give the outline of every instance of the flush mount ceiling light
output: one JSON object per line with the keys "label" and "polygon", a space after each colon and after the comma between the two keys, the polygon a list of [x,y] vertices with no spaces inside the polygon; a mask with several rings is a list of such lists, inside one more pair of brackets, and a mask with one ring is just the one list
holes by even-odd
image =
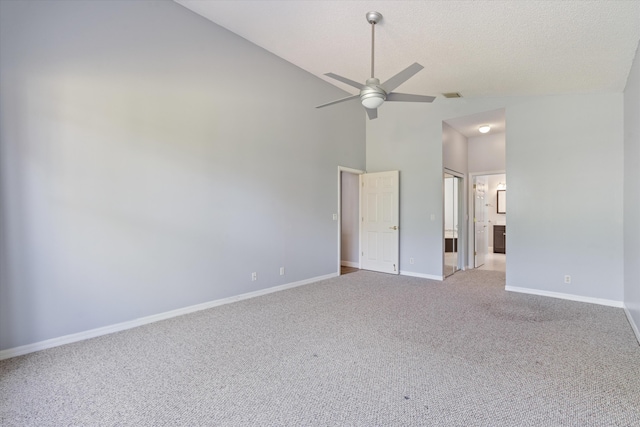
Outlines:
{"label": "flush mount ceiling light", "polygon": [[483,133],[488,133],[490,130],[491,129],[489,125],[483,125],[478,128],[479,132],[485,134]]}

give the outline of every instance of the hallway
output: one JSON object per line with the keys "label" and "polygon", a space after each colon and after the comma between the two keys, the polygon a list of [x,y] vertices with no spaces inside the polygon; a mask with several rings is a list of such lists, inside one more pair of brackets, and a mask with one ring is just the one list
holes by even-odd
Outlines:
{"label": "hallway", "polygon": [[495,271],[506,272],[506,254],[503,254],[490,252],[485,255],[485,263],[481,266],[476,269],[478,270],[488,270]]}

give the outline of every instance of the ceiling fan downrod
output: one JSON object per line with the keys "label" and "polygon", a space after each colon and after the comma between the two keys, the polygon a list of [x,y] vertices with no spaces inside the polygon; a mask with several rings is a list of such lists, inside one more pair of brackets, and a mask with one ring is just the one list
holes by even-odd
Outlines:
{"label": "ceiling fan downrod", "polygon": [[374,78],[374,56],[375,50],[374,52],[375,36],[375,25],[382,20],[382,16],[379,12],[371,11],[366,14],[366,19],[371,25],[372,32],[371,35],[371,78]]}

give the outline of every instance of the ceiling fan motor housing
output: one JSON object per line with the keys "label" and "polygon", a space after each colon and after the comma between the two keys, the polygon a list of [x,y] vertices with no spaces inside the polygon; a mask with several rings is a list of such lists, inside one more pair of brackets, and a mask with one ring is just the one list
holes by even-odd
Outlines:
{"label": "ceiling fan motor housing", "polygon": [[379,107],[386,99],[387,92],[381,87],[379,79],[375,78],[371,78],[366,81],[366,85],[360,92],[360,99],[362,104],[365,108],[374,109]]}

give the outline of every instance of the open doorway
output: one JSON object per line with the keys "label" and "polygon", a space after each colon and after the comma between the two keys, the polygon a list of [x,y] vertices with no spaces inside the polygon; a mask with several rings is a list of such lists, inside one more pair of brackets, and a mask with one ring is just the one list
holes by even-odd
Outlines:
{"label": "open doorway", "polygon": [[[461,234],[465,242],[459,251],[465,254],[463,268],[472,268],[506,270],[506,249],[504,254],[498,255],[500,248],[494,251],[494,233],[500,233],[500,225],[505,227],[504,235],[500,234],[506,243],[506,213],[497,215],[496,185],[501,182],[504,188],[501,196],[506,196],[506,110],[502,108],[449,119],[443,121],[443,163],[444,169],[459,171],[465,178],[464,190],[465,212],[464,229]],[[498,175],[503,175],[494,185],[492,180]],[[496,262],[496,257],[504,262]]]}
{"label": "open doorway", "polygon": [[505,173],[493,173],[489,174],[471,174],[471,184],[470,195],[472,199],[470,204],[473,214],[470,219],[469,230],[473,238],[470,242],[470,248],[473,252],[473,267],[480,270],[506,271],[506,258],[507,254],[506,241],[507,226],[506,209],[506,193],[507,183]]}
{"label": "open doorway", "polygon": [[337,268],[338,274],[347,274],[356,271],[360,268],[360,257],[359,202],[360,198],[359,177],[365,171],[343,167],[338,167],[338,174],[338,264]]}

